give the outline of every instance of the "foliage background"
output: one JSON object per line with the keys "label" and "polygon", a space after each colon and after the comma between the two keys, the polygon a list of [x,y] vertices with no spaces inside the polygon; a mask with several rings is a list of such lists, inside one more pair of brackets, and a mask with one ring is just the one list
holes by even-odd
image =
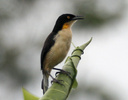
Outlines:
{"label": "foliage background", "polygon": [[[41,81],[42,77],[40,69],[40,53],[45,39],[52,29],[58,16],[64,13],[71,13],[85,16],[85,20],[77,22],[73,27],[73,42],[76,46],[84,43],[90,39],[90,37],[93,37],[93,40],[86,50],[84,56],[83,56],[78,68],[78,74],[77,78],[79,85],[75,91],[73,90],[68,100],[123,100],[128,100],[128,85],[127,87],[128,81],[128,66],[127,68],[128,62],[127,63],[128,55],[128,44],[127,46],[128,40],[128,10],[127,8],[128,4],[128,0],[65,0],[62,1],[58,0],[54,1],[48,0],[0,0],[0,100],[23,100],[21,88],[22,86],[36,95],[40,97],[42,96],[42,92],[40,88]],[[71,51],[73,50],[73,46],[72,46],[68,55],[70,55]],[[63,65],[63,63],[57,66],[59,67]]]}

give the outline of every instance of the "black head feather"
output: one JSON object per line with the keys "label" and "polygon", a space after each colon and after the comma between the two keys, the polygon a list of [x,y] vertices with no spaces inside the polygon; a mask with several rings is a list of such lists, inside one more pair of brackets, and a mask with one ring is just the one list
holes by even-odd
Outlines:
{"label": "black head feather", "polygon": [[62,29],[62,28],[64,24],[64,23],[69,22],[73,20],[73,18],[77,17],[76,16],[72,14],[64,14],[60,16],[59,17],[56,22],[55,26],[53,30],[53,32],[57,32]]}

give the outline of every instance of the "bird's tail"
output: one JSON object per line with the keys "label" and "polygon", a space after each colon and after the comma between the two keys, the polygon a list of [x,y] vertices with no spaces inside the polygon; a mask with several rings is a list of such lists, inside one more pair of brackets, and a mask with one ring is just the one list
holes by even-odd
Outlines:
{"label": "bird's tail", "polygon": [[49,85],[48,79],[48,75],[47,74],[43,72],[43,74],[42,85],[41,86],[43,90],[43,93],[44,95],[47,90]]}

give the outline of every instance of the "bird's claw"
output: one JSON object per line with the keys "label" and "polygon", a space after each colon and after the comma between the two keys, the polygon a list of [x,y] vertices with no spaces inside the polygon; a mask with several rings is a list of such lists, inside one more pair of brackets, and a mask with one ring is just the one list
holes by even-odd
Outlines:
{"label": "bird's claw", "polygon": [[64,86],[61,82],[65,82],[62,80],[58,80],[54,78],[51,82],[52,84],[54,82]]}
{"label": "bird's claw", "polygon": [[61,72],[56,72],[55,76],[57,77],[57,73],[58,75],[59,73],[67,75],[71,80],[73,78],[69,75],[72,73],[62,70],[59,71]]}

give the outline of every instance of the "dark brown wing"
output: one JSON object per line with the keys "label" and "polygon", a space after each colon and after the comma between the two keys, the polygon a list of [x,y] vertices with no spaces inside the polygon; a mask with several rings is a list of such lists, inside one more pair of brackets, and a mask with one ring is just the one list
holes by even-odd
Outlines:
{"label": "dark brown wing", "polygon": [[50,34],[49,35],[45,41],[44,46],[41,53],[41,70],[43,70],[43,66],[44,60],[46,56],[46,55],[50,50],[51,48],[54,44],[55,43],[54,38],[56,34],[56,33],[53,32]]}

